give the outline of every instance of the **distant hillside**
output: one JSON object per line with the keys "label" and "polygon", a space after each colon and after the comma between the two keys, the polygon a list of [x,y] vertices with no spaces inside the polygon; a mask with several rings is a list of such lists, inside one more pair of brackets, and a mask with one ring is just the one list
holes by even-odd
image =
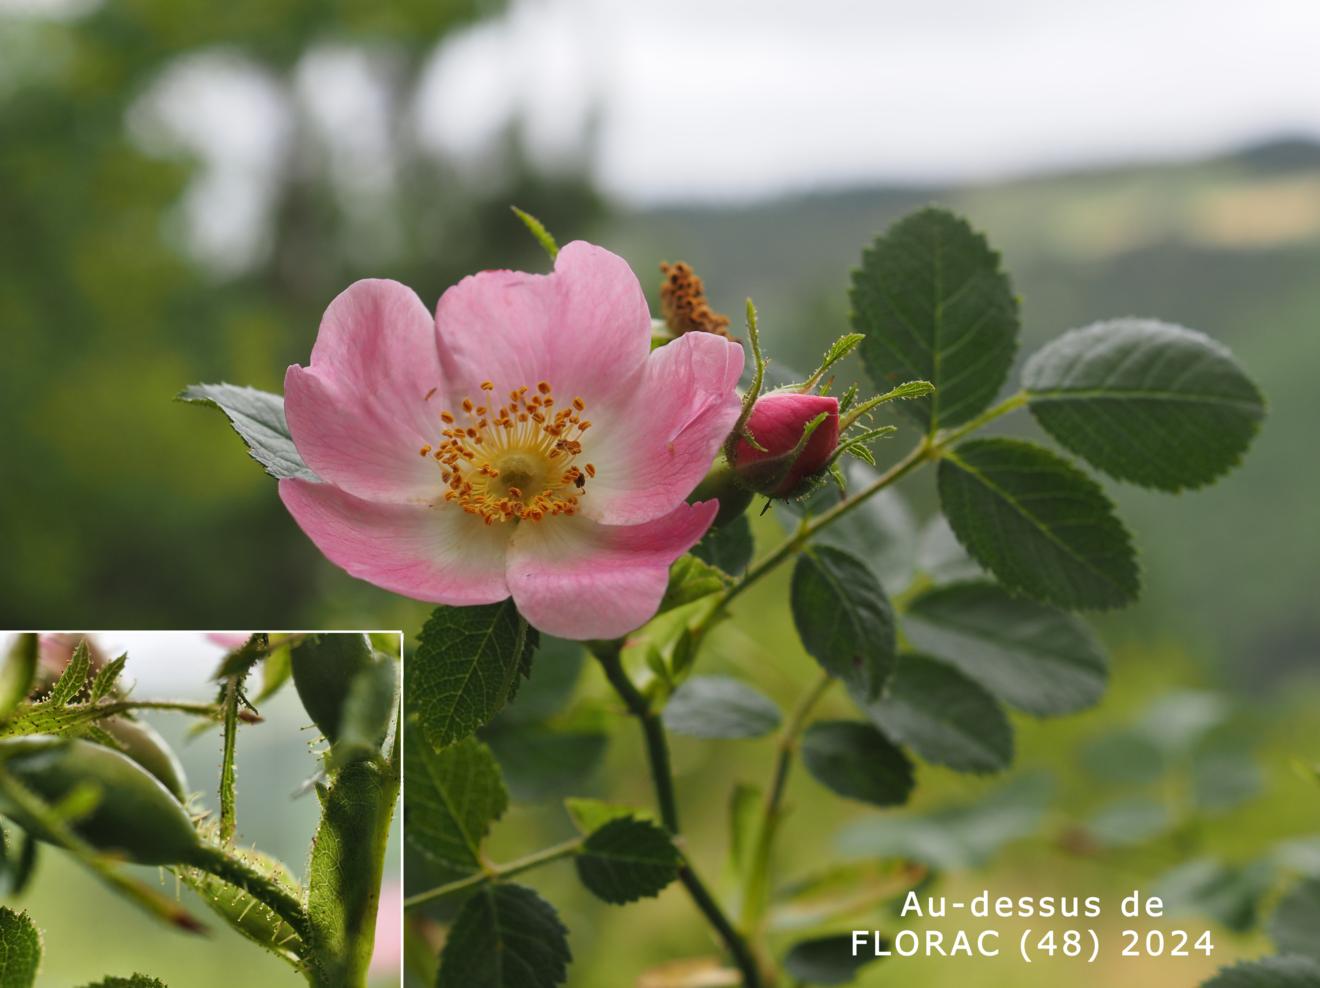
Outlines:
{"label": "distant hillside", "polygon": [[1210,490],[1167,499],[1126,487],[1113,488],[1146,550],[1147,594],[1140,616],[1154,627],[1190,638],[1260,681],[1259,672],[1306,667],[1320,657],[1320,617],[1313,605],[1315,560],[1320,558],[1320,460],[1311,452],[1320,406],[1320,143],[1281,139],[1202,162],[1146,165],[1037,176],[962,188],[882,188],[813,194],[738,208],[669,208],[618,217],[601,237],[644,269],[662,259],[685,258],[706,277],[717,305],[735,314],[748,294],[756,298],[774,352],[787,363],[804,366],[847,324],[847,275],[862,247],[904,211],[935,199],[964,212],[1001,249],[1023,299],[1025,353],[1066,328],[1108,316],[1149,314],[1199,328],[1231,345],[1268,393],[1272,414],[1242,469]]}

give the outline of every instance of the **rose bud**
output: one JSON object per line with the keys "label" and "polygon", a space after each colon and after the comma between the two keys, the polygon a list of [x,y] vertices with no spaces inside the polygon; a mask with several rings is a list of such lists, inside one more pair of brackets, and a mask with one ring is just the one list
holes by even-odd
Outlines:
{"label": "rose bud", "polygon": [[744,428],[746,435],[739,437],[733,449],[732,462],[739,479],[751,489],[771,497],[791,497],[808,485],[809,481],[829,465],[838,444],[840,427],[838,400],[834,397],[788,391],[767,393],[756,400]]}

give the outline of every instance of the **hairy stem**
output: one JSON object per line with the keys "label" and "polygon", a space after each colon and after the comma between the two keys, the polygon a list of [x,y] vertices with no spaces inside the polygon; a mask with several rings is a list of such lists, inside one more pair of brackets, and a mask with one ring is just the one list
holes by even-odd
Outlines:
{"label": "hairy stem", "polygon": [[348,763],[335,774],[329,784],[318,788],[323,813],[313,845],[308,882],[308,919],[311,929],[309,979],[314,988],[365,988],[373,948],[384,857],[399,788],[396,768],[383,759],[365,759]]}
{"label": "hairy stem", "polygon": [[240,676],[231,676],[226,681],[223,694],[223,731],[222,760],[219,789],[220,812],[219,835],[221,842],[226,845],[232,845],[236,830],[236,768],[235,763],[239,705],[241,701],[239,690]]}
{"label": "hairy stem", "polygon": [[196,857],[189,864],[243,890],[268,907],[295,930],[305,943],[309,939],[310,927],[307,913],[301,901],[276,881],[253,868],[239,857],[220,847],[204,843],[199,848]]}
{"label": "hairy stem", "polygon": [[[619,642],[595,643],[591,651],[601,665],[610,684],[642,726],[644,740],[662,823],[677,840],[680,834],[679,821],[666,738],[660,717],[631,682],[622,666]],[[695,904],[720,938],[741,974],[744,988],[761,988],[762,980],[757,962],[747,944],[697,875],[685,854],[679,870],[679,878]]]}
{"label": "hairy stem", "polygon": [[404,909],[411,909],[430,901],[492,881],[505,879],[552,862],[576,855],[583,845],[585,838],[579,837],[544,849],[503,864],[490,863],[482,871],[408,897],[403,901]]}

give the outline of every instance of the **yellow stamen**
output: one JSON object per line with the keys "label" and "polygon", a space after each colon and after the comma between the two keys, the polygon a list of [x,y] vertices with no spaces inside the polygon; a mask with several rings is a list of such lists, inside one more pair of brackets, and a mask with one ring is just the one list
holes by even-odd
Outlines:
{"label": "yellow stamen", "polygon": [[[435,445],[422,447],[422,456],[430,455],[438,462],[445,490],[442,498],[481,518],[488,524],[511,521],[539,521],[547,517],[576,514],[588,478],[596,475],[595,465],[587,464],[585,470],[573,465],[573,459],[582,452],[581,436],[592,424],[579,416],[586,406],[580,397],[573,398],[572,407],[549,413],[554,404],[550,381],[539,381],[534,388],[523,386],[509,391],[509,400],[497,409],[492,402],[479,406],[467,397],[459,403],[460,412],[442,411],[440,418],[445,425]],[[480,388],[489,393],[495,388],[492,381],[483,381]]]}

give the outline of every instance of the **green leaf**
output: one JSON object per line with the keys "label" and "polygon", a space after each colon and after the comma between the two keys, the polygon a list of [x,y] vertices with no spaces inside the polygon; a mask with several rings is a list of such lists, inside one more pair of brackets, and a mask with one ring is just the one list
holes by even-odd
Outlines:
{"label": "green leaf", "polygon": [[968,421],[990,404],[1003,384],[1016,351],[1019,322],[1017,301],[997,253],[966,222],[945,209],[929,207],[904,217],[863,253],[861,268],[853,272],[851,289],[852,327],[867,335],[860,352],[870,377],[880,390],[914,378],[932,383],[935,395],[906,402],[901,407],[928,431]]}
{"label": "green leaf", "polygon": [[876,944],[868,938],[867,943],[854,954],[852,933],[842,933],[799,941],[790,948],[783,960],[784,968],[793,977],[806,985],[841,985],[851,983],[864,965],[879,959],[874,952]]}
{"label": "green leaf", "polygon": [[262,665],[262,683],[259,691],[253,699],[253,704],[260,704],[275,695],[291,678],[292,668],[291,647],[286,643],[274,648],[266,657]]}
{"label": "green leaf", "polygon": [[1196,752],[1191,766],[1192,798],[1197,808],[1206,814],[1221,813],[1247,802],[1260,792],[1264,784],[1264,777],[1260,766],[1250,754],[1235,747],[1217,747]]}
{"label": "green leaf", "polygon": [[745,513],[716,528],[710,529],[691,551],[693,555],[732,576],[739,576],[750,562],[754,551],[754,542],[750,524]]}
{"label": "green leaf", "polygon": [[581,643],[540,634],[536,650],[536,661],[527,679],[510,698],[493,723],[502,724],[540,722],[559,714],[568,707],[577,684],[587,655]]}
{"label": "green leaf", "polygon": [[270,647],[270,636],[266,633],[254,633],[242,645],[227,652],[212,679],[218,680],[239,676],[246,676],[250,670],[268,654]]}
{"label": "green leaf", "polygon": [[1167,767],[1163,750],[1141,730],[1119,729],[1099,736],[1085,744],[1079,752],[1079,761],[1083,768],[1097,780],[1113,784],[1139,786],[1153,782],[1161,776]]}
{"label": "green leaf", "polygon": [[1238,463],[1266,414],[1263,397],[1225,346],[1196,331],[1154,320],[1129,318],[1109,321],[1070,331],[1040,350],[1024,365],[1022,377],[1033,416],[1057,441],[1107,474],[1144,486],[1173,491],[1206,485]]}
{"label": "green leaf", "polygon": [[967,442],[944,454],[938,469],[939,498],[951,528],[972,556],[1008,588],[1068,609],[1109,608],[1130,604],[1140,591],[1138,571],[1127,531],[1114,514],[1111,503],[1093,479],[1042,447],[1018,440],[986,439]]}
{"label": "green leaf", "polygon": [[75,648],[67,665],[44,699],[44,703],[50,707],[55,708],[66,706],[76,700],[86,687],[91,666],[90,653],[86,640],[82,639]]}
{"label": "green leaf", "polygon": [[635,818],[654,821],[654,816],[650,811],[621,804],[610,803],[597,799],[578,797],[569,797],[564,800],[565,807],[579,833],[589,834],[611,821],[623,818]]}
{"label": "green leaf", "polygon": [[467,988],[552,988],[565,983],[571,954],[567,941],[567,931],[553,908],[529,888],[510,884],[487,884],[467,900],[450,930],[441,957],[437,984]]}
{"label": "green leaf", "polygon": [[0,738],[38,734],[65,735],[81,736],[89,731],[89,726],[106,716],[102,705],[81,703],[60,707],[52,706],[48,701],[32,704],[21,704],[14,712],[10,719],[0,726]]}
{"label": "green leaf", "polygon": [[490,747],[497,759],[510,793],[518,802],[534,802],[560,798],[572,793],[582,792],[602,759],[608,745],[608,734],[593,728],[552,728],[546,724],[520,723],[510,725],[494,724],[482,731],[481,737]]}
{"label": "green leaf", "polygon": [[163,981],[140,974],[135,974],[127,978],[115,977],[108,977],[95,983],[83,987],[85,988],[168,988]]}
{"label": "green leaf", "polygon": [[404,826],[406,839],[418,850],[434,861],[465,872],[477,871],[481,865],[481,848],[491,824],[507,809],[508,799],[499,768],[489,748],[474,738],[468,738],[437,751],[425,743],[418,731],[407,729],[405,733],[407,780],[404,795]]}
{"label": "green leaf", "polygon": [[251,456],[272,476],[278,479],[297,478],[314,481],[320,480],[303,462],[293,443],[285,416],[283,397],[252,388],[221,383],[191,385],[177,397],[181,401],[210,405],[224,413],[234,430],[246,445]]}
{"label": "green leaf", "polygon": [[839,795],[881,806],[900,805],[907,801],[914,784],[913,766],[905,754],[870,724],[852,721],[825,721],[812,724],[804,734],[801,749],[804,765],[816,780]]}
{"label": "green leaf", "polygon": [[1279,867],[1307,877],[1320,879],[1320,834],[1280,841],[1274,847],[1271,858]]}
{"label": "green leaf", "polygon": [[937,584],[974,580],[984,578],[986,572],[967,553],[954,534],[943,514],[937,513],[922,527],[917,537],[915,556],[915,568],[931,582]]}
{"label": "green leaf", "polygon": [[38,660],[39,638],[34,632],[17,635],[5,657],[3,666],[0,670],[0,721],[6,719],[28,695],[32,688]]}
{"label": "green leaf", "polygon": [[888,736],[911,748],[926,761],[964,772],[977,774],[1000,771],[1012,763],[1014,734],[1005,714],[993,697],[975,682],[944,663],[922,655],[904,653],[883,697],[863,706],[871,718]]}
{"label": "green leaf", "polygon": [[1173,825],[1168,809],[1163,803],[1144,797],[1137,796],[1119,799],[1105,805],[1090,818],[1086,825],[1086,831],[1093,840],[1105,847],[1125,847],[1143,843],[1166,833]]}
{"label": "green leaf", "polygon": [[119,677],[122,673],[127,661],[127,654],[123,654],[107,663],[96,673],[90,688],[89,702],[94,703],[108,696],[117,689]]}
{"label": "green leaf", "polygon": [[983,867],[1006,844],[1038,833],[1051,803],[1053,787],[1048,776],[1037,773],[1015,777],[976,801],[945,806],[924,813],[866,817],[841,832],[836,844],[848,856],[870,858],[904,858],[925,863],[936,869],[949,871]]}
{"label": "green leaf", "polygon": [[756,838],[760,827],[764,805],[764,795],[760,788],[744,783],[737,783],[730,794],[729,811],[729,868],[739,887],[745,887],[751,865]]}
{"label": "green leaf", "polygon": [[681,858],[670,837],[659,825],[649,821],[629,817],[610,820],[589,835],[575,861],[580,881],[595,895],[608,903],[625,904],[642,898],[655,896],[676,878]]}
{"label": "green leaf", "polygon": [[38,851],[38,841],[24,830],[19,835],[20,844],[17,853],[11,861],[7,862],[8,878],[5,894],[13,898],[18,898],[24,893],[36,870]]}
{"label": "green leaf", "polygon": [[903,617],[903,632],[915,647],[953,666],[1008,704],[1038,716],[1071,713],[1094,705],[1104,692],[1108,676],[1108,659],[1091,630],[1078,618],[1048,605],[1013,596],[991,582],[978,581],[939,586],[911,600]]}
{"label": "green leaf", "polygon": [[418,724],[432,747],[439,747],[469,736],[492,719],[504,706],[520,675],[526,674],[536,643],[536,634],[519,615],[511,599],[496,604],[467,607],[437,607],[423,627],[416,652],[405,665],[407,703],[418,714]]}
{"label": "green leaf", "polygon": [[881,860],[851,861],[835,865],[809,875],[777,890],[769,922],[772,929],[779,931],[820,927],[822,923],[872,915],[877,906],[905,893],[924,877],[926,869],[920,865],[892,858]]}
{"label": "green leaf", "polygon": [[358,673],[373,663],[373,654],[367,637],[359,633],[326,633],[307,636],[291,650],[292,676],[297,693],[305,709],[323,735],[332,742],[338,739],[345,704],[351,684]]}
{"label": "green leaf", "polygon": [[1320,964],[1307,957],[1289,955],[1269,957],[1252,961],[1244,961],[1223,969],[1209,980],[1203,983],[1202,988],[1320,988]]}
{"label": "green leaf", "polygon": [[727,586],[726,577],[715,567],[692,554],[685,554],[672,565],[666,591],[662,599],[657,614],[685,605],[722,590]]}
{"label": "green leaf", "polygon": [[1194,690],[1180,690],[1167,693],[1152,701],[1141,716],[1136,728],[1159,747],[1169,761],[1183,758],[1201,744],[1209,734],[1228,720],[1229,708],[1223,697],[1210,692]]}
{"label": "green leaf", "polygon": [[878,695],[893,667],[896,648],[896,635],[892,609],[883,589],[866,563],[841,549],[829,546],[811,546],[800,555],[792,573],[790,602],[797,630],[805,648],[829,673],[840,678],[852,689],[868,698]]}
{"label": "green leaf", "polygon": [[1320,880],[1312,879],[1298,882],[1280,901],[1268,925],[1269,935],[1281,953],[1306,955],[1320,963]]}
{"label": "green leaf", "polygon": [[559,249],[558,245],[555,239],[541,221],[531,214],[515,206],[511,206],[510,208],[546,252],[552,261],[556,259]]}
{"label": "green leaf", "polygon": [[1266,859],[1242,865],[1234,865],[1207,858],[1199,858],[1179,865],[1160,877],[1152,891],[1163,900],[1169,915],[1183,915],[1208,916],[1217,922],[1237,932],[1246,932],[1256,925],[1261,898],[1267,893],[1275,878],[1273,864]]}
{"label": "green leaf", "polygon": [[740,681],[727,676],[700,676],[690,678],[677,688],[665,707],[662,716],[666,728],[674,733],[708,739],[724,739],[758,737],[774,731],[780,724],[780,712],[775,703],[759,691]]}
{"label": "green leaf", "polygon": [[7,907],[0,905],[0,988],[29,988],[34,982],[42,955],[42,943],[40,934],[26,912],[15,912]]}

